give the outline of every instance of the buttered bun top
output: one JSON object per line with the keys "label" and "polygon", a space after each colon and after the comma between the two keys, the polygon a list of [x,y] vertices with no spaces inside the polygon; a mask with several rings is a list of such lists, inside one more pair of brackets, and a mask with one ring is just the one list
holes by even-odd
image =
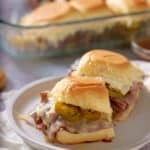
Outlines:
{"label": "buttered bun top", "polygon": [[41,5],[35,9],[30,13],[26,15],[22,18],[21,23],[23,25],[31,25],[42,24],[46,24],[48,22],[55,22],[60,19],[65,17],[71,12],[71,8],[69,4],[68,6],[68,2],[59,2],[61,3],[53,2],[48,2],[46,3],[45,3]]}
{"label": "buttered bun top", "polygon": [[52,90],[49,95],[55,102],[62,102],[66,104],[71,104],[71,105],[80,107],[82,109],[87,109],[96,111],[107,114],[107,115],[110,121],[111,120],[112,110],[110,105],[108,91],[106,87],[105,86],[104,82],[98,79],[87,77],[66,77],[57,83]]}
{"label": "buttered bun top", "polygon": [[86,12],[91,10],[95,11],[94,10],[102,8],[106,8],[106,6],[103,0],[91,0],[93,1],[89,0],[71,0],[70,3],[73,8],[80,12]]}
{"label": "buttered bun top", "polygon": [[137,11],[148,10],[150,8],[148,2],[148,0],[117,0],[119,1],[115,0],[106,0],[106,3],[107,5],[113,12],[118,13],[128,13]]}
{"label": "buttered bun top", "polygon": [[119,91],[123,94],[125,95],[127,93],[134,82],[142,81],[143,79],[143,72],[132,64],[126,57],[118,53],[110,51],[104,50],[93,50],[86,53],[86,54],[82,56],[78,66],[76,68],[72,73],[73,76],[92,76],[101,78],[104,81],[108,84],[109,84],[110,87]]}
{"label": "buttered bun top", "polygon": [[146,10],[150,9],[150,0],[101,0],[73,0],[69,1],[64,1],[56,2],[58,1],[50,2],[46,2],[40,5],[32,11],[27,14],[20,19],[20,24],[25,26],[36,25],[43,25],[51,23],[61,22],[72,21],[88,19],[98,17],[111,16],[115,14],[126,13],[130,13],[136,11]]}
{"label": "buttered bun top", "polygon": [[105,16],[112,15],[112,11],[108,9],[108,8],[104,2],[103,0],[92,0],[94,1],[86,0],[73,0],[70,2],[64,2],[66,1],[58,2],[47,2],[42,4],[36,8],[31,12],[27,14],[21,19],[20,24],[23,25],[42,25],[51,23],[71,21],[87,19],[95,17]]}
{"label": "buttered bun top", "polygon": [[82,57],[82,61],[81,63],[85,61],[89,61],[94,63],[94,62],[98,63],[97,62],[103,63],[101,62],[105,63],[108,63],[114,65],[119,65],[128,66],[129,64],[129,62],[127,58],[122,55],[118,53],[113,52],[105,50],[93,50],[87,53]]}

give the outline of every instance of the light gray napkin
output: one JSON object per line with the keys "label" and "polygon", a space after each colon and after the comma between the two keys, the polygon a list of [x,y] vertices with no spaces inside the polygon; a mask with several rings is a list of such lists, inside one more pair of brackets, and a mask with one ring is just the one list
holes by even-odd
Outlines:
{"label": "light gray napkin", "polygon": [[[32,148],[25,143],[24,142],[13,130],[9,125],[9,120],[7,120],[7,114],[5,109],[3,112],[0,112],[0,150],[33,150]],[[7,105],[11,99],[10,100],[10,96],[12,98],[17,92],[17,90],[15,90],[2,94],[2,97],[5,103],[5,104],[7,108]]]}

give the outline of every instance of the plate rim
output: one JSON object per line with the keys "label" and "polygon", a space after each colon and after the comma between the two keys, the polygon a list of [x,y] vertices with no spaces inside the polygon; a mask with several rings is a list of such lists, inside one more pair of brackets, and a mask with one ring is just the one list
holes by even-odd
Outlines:
{"label": "plate rim", "polygon": [[7,107],[6,110],[7,116],[9,120],[10,120],[9,125],[12,125],[13,126],[13,130],[30,145],[31,145],[30,143],[38,145],[41,147],[45,148],[49,150],[51,148],[53,150],[65,150],[67,149],[57,147],[53,145],[51,145],[51,144],[47,146],[47,145],[40,143],[33,139],[27,136],[28,135],[24,133],[18,126],[14,118],[13,112],[14,113],[13,107],[18,97],[24,93],[24,92],[30,88],[31,88],[38,85],[38,84],[43,83],[49,81],[55,80],[63,78],[63,76],[59,76],[57,77],[49,77],[40,79],[32,82],[28,84],[19,90],[16,95],[14,95]]}
{"label": "plate rim", "polygon": [[[10,120],[9,125],[12,125],[13,126],[13,130],[26,142],[30,145],[31,145],[30,143],[38,145],[41,147],[48,149],[50,149],[50,148],[54,150],[67,150],[67,148],[61,148],[57,146],[49,144],[50,145],[48,145],[41,143],[40,143],[33,139],[27,136],[28,135],[24,133],[18,126],[14,118],[13,112],[14,113],[13,107],[18,97],[24,93],[24,92],[30,88],[34,87],[42,83],[55,80],[58,80],[64,77],[65,76],[58,76],[56,77],[48,77],[37,80],[30,83],[26,85],[22,88],[14,95],[10,101],[10,104],[9,102],[7,108],[6,106],[6,111],[8,119]],[[128,150],[136,150],[141,148],[150,142],[150,133],[149,131],[148,135],[136,143],[133,143],[129,148],[128,146]]]}

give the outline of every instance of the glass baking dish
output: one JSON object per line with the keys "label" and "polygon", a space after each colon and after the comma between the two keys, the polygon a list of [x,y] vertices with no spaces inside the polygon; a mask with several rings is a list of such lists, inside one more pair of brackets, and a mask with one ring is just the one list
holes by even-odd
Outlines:
{"label": "glass baking dish", "polygon": [[150,10],[146,10],[144,11],[127,14],[95,18],[79,21],[74,21],[59,23],[55,23],[47,25],[39,26],[29,26],[27,27],[16,24],[20,18],[29,8],[25,7],[25,1],[19,0],[21,1],[15,0],[10,1],[8,6],[8,1],[3,0],[0,3],[0,7],[2,4],[4,8],[0,14],[1,19],[0,22],[1,40],[1,44],[4,50],[13,56],[21,58],[45,57],[52,56],[58,56],[69,55],[77,53],[82,53],[88,50],[96,48],[103,48],[114,49],[122,47],[129,47],[131,38],[135,31],[137,31],[140,27],[144,28],[144,26],[148,26],[150,23]]}

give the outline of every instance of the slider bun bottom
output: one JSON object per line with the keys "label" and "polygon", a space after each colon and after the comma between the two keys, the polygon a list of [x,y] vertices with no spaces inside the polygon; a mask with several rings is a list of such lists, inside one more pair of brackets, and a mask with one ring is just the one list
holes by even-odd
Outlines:
{"label": "slider bun bottom", "polygon": [[80,143],[89,142],[97,141],[106,140],[111,141],[115,135],[114,130],[113,128],[110,128],[106,129],[102,129],[98,131],[87,133],[79,133],[77,134],[71,133],[67,131],[62,129],[57,133],[56,138],[59,143],[66,144],[76,144]]}

